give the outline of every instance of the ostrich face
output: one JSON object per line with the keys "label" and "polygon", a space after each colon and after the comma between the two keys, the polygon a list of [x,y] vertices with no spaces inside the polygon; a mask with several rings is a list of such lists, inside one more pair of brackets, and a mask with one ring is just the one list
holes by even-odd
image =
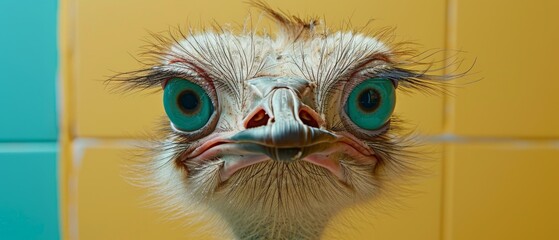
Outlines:
{"label": "ostrich face", "polygon": [[[220,185],[240,176],[236,173],[248,167],[257,168],[262,165],[284,165],[299,171],[305,166],[317,166],[328,172],[322,173],[346,185],[345,188],[354,188],[345,163],[350,163],[353,169],[367,167],[371,179],[377,160],[374,149],[371,145],[374,138],[388,132],[390,123],[389,118],[394,106],[394,94],[395,82],[383,76],[390,64],[386,61],[387,48],[373,39],[347,33],[291,43],[287,46],[281,45],[268,38],[256,36],[237,36],[226,33],[201,35],[189,37],[173,47],[169,63],[156,70],[172,76],[163,83],[165,108],[170,120],[170,125],[176,134],[174,141],[178,144],[186,143],[186,147],[177,158],[191,176],[200,174],[206,178],[217,178]],[[331,76],[312,75],[318,71],[324,71]],[[344,63],[336,59],[343,55]]]}
{"label": "ostrich face", "polygon": [[318,31],[316,21],[303,21],[295,17],[289,17],[257,4],[266,13],[279,24],[280,31],[275,38],[248,30],[240,34],[224,30],[171,37],[155,36],[158,41],[150,52],[158,61],[144,69],[116,77],[135,87],[145,88],[160,85],[164,88],[163,101],[168,118],[165,125],[167,136],[154,150],[159,154],[146,165],[152,177],[149,182],[166,204],[188,211],[194,206],[215,212],[231,225],[233,233],[240,238],[313,238],[318,237],[330,217],[343,208],[379,196],[394,177],[399,177],[409,170],[407,142],[397,132],[398,121],[393,115],[396,88],[423,88],[431,90],[437,87],[430,76],[403,68],[402,51],[384,44],[380,39],[353,32],[330,33],[326,30]]}

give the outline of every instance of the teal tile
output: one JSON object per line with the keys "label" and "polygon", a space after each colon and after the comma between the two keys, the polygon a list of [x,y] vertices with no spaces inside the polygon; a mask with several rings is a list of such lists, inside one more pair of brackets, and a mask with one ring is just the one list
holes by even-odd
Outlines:
{"label": "teal tile", "polygon": [[27,142],[19,144],[0,144],[0,239],[23,239],[27,240],[38,239],[45,240],[60,239],[59,222],[57,154],[57,144],[53,143],[32,144]]}
{"label": "teal tile", "polygon": [[0,141],[4,142],[21,141],[55,141],[57,137],[56,86],[58,60],[57,49],[57,0],[0,0],[0,84]]}

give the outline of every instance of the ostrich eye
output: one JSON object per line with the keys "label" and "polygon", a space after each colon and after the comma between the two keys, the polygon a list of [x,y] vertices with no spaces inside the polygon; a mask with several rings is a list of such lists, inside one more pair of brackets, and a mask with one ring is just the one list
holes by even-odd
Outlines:
{"label": "ostrich eye", "polygon": [[361,128],[368,130],[375,130],[383,126],[388,120],[394,109],[395,103],[395,91],[393,83],[389,79],[372,78],[364,81],[355,87],[350,93],[346,102],[345,109],[346,114],[354,124]]}
{"label": "ostrich eye", "polygon": [[177,129],[188,132],[197,130],[203,127],[209,120],[214,110],[212,103],[207,93],[198,85],[187,80],[179,78],[170,79],[165,87],[163,100],[166,113],[173,124]]}

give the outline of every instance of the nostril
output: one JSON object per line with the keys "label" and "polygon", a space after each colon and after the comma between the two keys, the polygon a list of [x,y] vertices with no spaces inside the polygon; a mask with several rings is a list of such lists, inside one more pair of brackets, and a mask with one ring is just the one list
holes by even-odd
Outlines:
{"label": "nostril", "polygon": [[261,109],[253,115],[252,116],[247,122],[245,127],[246,129],[258,127],[267,125],[268,122],[270,118],[268,114],[262,109]]}
{"label": "nostril", "polygon": [[319,128],[319,124],[317,120],[308,112],[304,110],[301,110],[299,113],[299,117],[304,124],[312,127]]}

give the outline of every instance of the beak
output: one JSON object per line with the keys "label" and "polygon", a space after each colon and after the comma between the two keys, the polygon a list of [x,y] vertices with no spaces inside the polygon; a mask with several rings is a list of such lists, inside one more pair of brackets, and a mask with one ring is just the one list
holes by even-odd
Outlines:
{"label": "beak", "polygon": [[230,140],[237,143],[251,143],[261,146],[259,151],[274,160],[281,161],[293,161],[302,158],[306,148],[323,143],[334,143],[338,138],[332,133],[320,128],[320,123],[323,122],[315,111],[303,103],[302,98],[311,91],[309,82],[303,79],[279,77],[280,78],[265,77],[250,80],[249,84],[255,92],[257,103],[250,114],[243,121],[245,128],[246,129],[230,137]]}

